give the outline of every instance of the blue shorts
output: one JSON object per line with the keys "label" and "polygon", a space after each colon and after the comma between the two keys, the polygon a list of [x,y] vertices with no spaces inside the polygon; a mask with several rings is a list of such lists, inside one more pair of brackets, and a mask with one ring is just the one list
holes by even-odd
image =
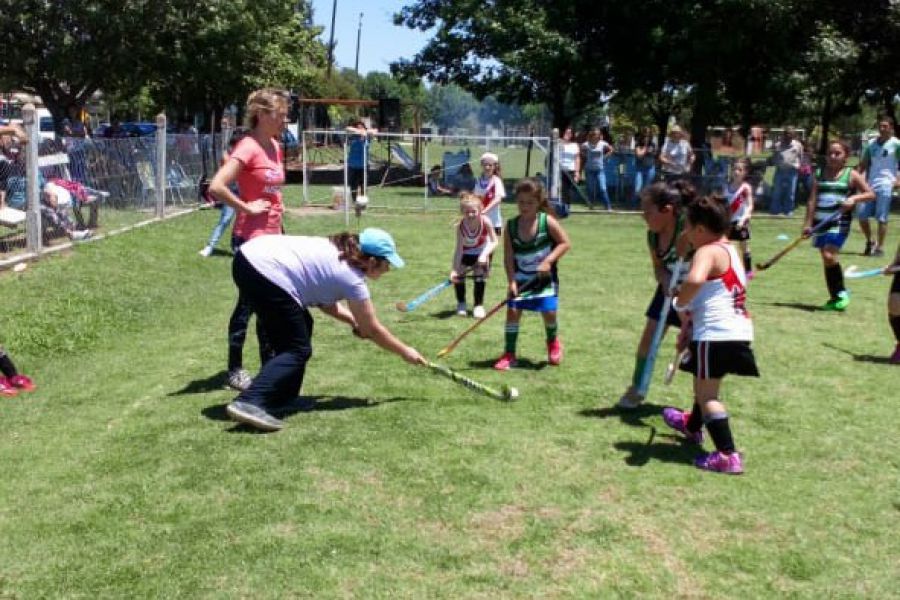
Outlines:
{"label": "blue shorts", "polygon": [[859,204],[856,209],[859,220],[866,220],[874,217],[878,221],[882,223],[887,223],[891,206],[892,194],[892,190],[875,191],[876,196],[875,200]]}
{"label": "blue shorts", "polygon": [[549,312],[558,310],[558,296],[554,295],[552,296],[537,297],[511,301],[508,303],[508,307],[517,310],[527,310],[537,312]]}
{"label": "blue shorts", "polygon": [[849,233],[830,233],[830,232],[814,236],[812,240],[812,245],[816,248],[820,249],[826,246],[832,246],[841,249],[848,238]]}

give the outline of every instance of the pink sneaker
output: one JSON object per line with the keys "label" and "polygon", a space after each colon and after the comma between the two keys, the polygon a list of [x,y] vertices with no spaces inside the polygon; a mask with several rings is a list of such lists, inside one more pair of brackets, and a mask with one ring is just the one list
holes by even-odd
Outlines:
{"label": "pink sneaker", "polygon": [[18,390],[10,383],[8,379],[4,377],[0,377],[0,396],[11,397],[18,395]]}
{"label": "pink sneaker", "polygon": [[508,370],[516,365],[516,358],[514,354],[510,352],[505,352],[495,363],[493,368],[497,370],[504,371]]}
{"label": "pink sneaker", "polygon": [[743,473],[742,456],[738,451],[731,454],[724,454],[718,451],[714,452],[702,455],[697,458],[694,463],[697,468],[704,470],[721,473],[738,475]]}
{"label": "pink sneaker", "polygon": [[19,374],[8,379],[9,384],[21,391],[30,392],[35,390],[37,386],[33,383],[32,379],[25,375]]}
{"label": "pink sneaker", "polygon": [[687,431],[687,423],[690,417],[690,413],[685,412],[673,407],[665,407],[662,414],[664,421],[668,426],[684,435],[687,441],[697,444],[702,444],[703,439],[703,435],[702,431],[693,432]]}
{"label": "pink sneaker", "polygon": [[900,364],[900,342],[896,346],[894,353],[890,356],[889,361],[890,364]]}
{"label": "pink sneaker", "polygon": [[548,342],[547,346],[548,352],[548,361],[550,365],[560,365],[563,355],[563,347],[558,336],[552,342]]}

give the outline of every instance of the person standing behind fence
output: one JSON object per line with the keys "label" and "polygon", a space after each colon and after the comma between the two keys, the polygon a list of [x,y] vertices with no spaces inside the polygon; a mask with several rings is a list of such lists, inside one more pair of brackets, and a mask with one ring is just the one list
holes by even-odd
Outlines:
{"label": "person standing behind fence", "polygon": [[500,205],[505,196],[505,189],[501,174],[501,168],[498,155],[486,151],[479,160],[482,168],[482,174],[477,180],[473,193],[481,198],[483,208],[481,213],[488,217],[497,235],[501,236],[503,224]]}
{"label": "person standing behind fence", "polygon": [[678,179],[684,178],[689,174],[695,160],[695,155],[680,126],[674,124],[669,131],[669,135],[662,148],[660,154],[661,171],[666,182],[671,183]]}
{"label": "person standing behind fence", "polygon": [[[232,250],[236,252],[243,243],[263,234],[283,234],[282,216],[284,211],[281,190],[285,177],[281,147],[278,142],[288,114],[287,97],[284,92],[268,88],[251,92],[246,103],[245,121],[251,132],[236,145],[226,162],[219,169],[210,184],[209,191],[218,199],[236,210],[237,215],[232,238]],[[240,291],[229,322],[228,333],[228,385],[240,391],[247,389],[252,382],[249,373],[243,368],[242,352],[252,308]],[[264,332],[257,321],[257,330],[261,363],[265,362],[269,356]],[[229,187],[236,181],[241,195],[236,195]]]}
{"label": "person standing behind fence", "polygon": [[[864,173],[876,196],[876,201],[859,205],[857,212],[861,230],[866,238],[864,255],[883,256],[883,249],[894,188],[900,184],[898,177],[898,163],[900,163],[900,140],[892,135],[894,130],[894,120],[889,115],[879,119],[878,127],[879,133],[878,137],[865,147],[860,161],[859,170]],[[874,244],[869,219],[874,216],[878,223],[877,236]]]}
{"label": "person standing behind fence", "polygon": [[794,208],[797,183],[803,151],[802,143],[796,139],[794,129],[789,127],[784,130],[781,140],[775,148],[771,160],[775,170],[770,208],[770,213],[774,215],[782,214],[788,216],[792,216]]}
{"label": "person standing behind fence", "polygon": [[576,194],[576,187],[579,181],[581,168],[581,159],[579,146],[574,139],[574,133],[571,127],[567,127],[564,131],[560,143],[560,160],[562,199],[566,205],[570,205]]}
{"label": "person standing behind fence", "polygon": [[[223,202],[219,204],[221,212],[218,222],[213,229],[207,244],[199,253],[202,257],[207,257],[211,256],[219,240],[228,226],[235,216],[235,208]],[[241,127],[234,129],[229,140],[227,150],[222,158],[221,164],[224,165],[228,160],[230,154],[236,146],[249,132],[246,128]],[[239,196],[239,189],[236,182],[232,182],[230,189],[235,195]]]}
{"label": "person standing behind fence", "polygon": [[652,131],[650,127],[644,127],[641,133],[636,140],[635,153],[636,164],[635,169],[634,194],[634,201],[639,204],[639,200],[641,191],[648,186],[653,183],[656,173],[656,163],[658,151],[657,147]]}
{"label": "person standing behind fence", "polygon": [[603,132],[599,128],[595,128],[590,131],[586,142],[582,146],[584,157],[583,162],[588,199],[592,206],[601,200],[608,212],[612,210],[611,203],[606,184],[606,174],[604,168],[604,162],[606,157],[613,152],[613,148],[604,138]]}
{"label": "person standing behind fence", "polygon": [[345,129],[349,135],[347,139],[348,149],[347,159],[348,173],[348,184],[354,204],[358,195],[366,196],[366,171],[368,167],[369,143],[376,133],[378,129],[368,129],[362,120],[357,120]]}

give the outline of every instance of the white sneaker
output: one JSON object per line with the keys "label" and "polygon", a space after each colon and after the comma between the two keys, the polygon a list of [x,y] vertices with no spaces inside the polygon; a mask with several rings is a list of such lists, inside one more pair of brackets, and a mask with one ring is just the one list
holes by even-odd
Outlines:
{"label": "white sneaker", "polygon": [[90,230],[79,230],[77,231],[72,231],[71,236],[72,241],[80,241],[90,238],[91,234]]}
{"label": "white sneaker", "polygon": [[484,307],[479,305],[480,306],[475,306],[473,310],[473,317],[477,319],[481,319],[485,317],[486,313]]}
{"label": "white sneaker", "polygon": [[210,257],[213,252],[213,248],[209,246],[205,246],[201,251],[200,249],[199,254],[204,257]]}
{"label": "white sneaker", "polygon": [[253,380],[249,372],[241,367],[228,372],[226,381],[228,386],[240,392],[246,391],[251,385]]}
{"label": "white sneaker", "polygon": [[456,315],[459,316],[466,317],[467,315],[467,307],[465,303],[459,303],[457,306]]}
{"label": "white sneaker", "polygon": [[632,410],[638,408],[644,400],[644,396],[638,393],[634,386],[629,386],[616,405],[621,409]]}

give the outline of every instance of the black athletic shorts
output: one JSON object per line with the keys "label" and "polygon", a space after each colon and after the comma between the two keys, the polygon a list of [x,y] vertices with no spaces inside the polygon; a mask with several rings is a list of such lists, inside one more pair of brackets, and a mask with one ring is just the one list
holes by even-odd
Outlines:
{"label": "black athletic shorts", "polygon": [[691,341],[689,351],[679,366],[680,370],[688,372],[694,375],[699,379],[722,379],[725,374],[732,373],[737,375],[758,377],[759,373],[755,361],[750,342],[742,341]]}
{"label": "black athletic shorts", "polygon": [[488,276],[490,269],[490,264],[489,264],[482,268],[478,267],[478,259],[480,255],[474,254],[463,254],[461,258],[461,262],[466,271],[471,270],[475,277],[476,281],[480,279],[482,280]]}
{"label": "black athletic shorts", "polygon": [[900,293],[900,271],[899,271],[893,275],[892,284],[890,289],[890,293]]}
{"label": "black athletic shorts", "polygon": [[749,224],[743,227],[739,228],[734,224],[732,224],[729,231],[728,239],[732,241],[747,241],[751,239],[751,235],[750,228]]}
{"label": "black athletic shorts", "polygon": [[[644,313],[646,317],[655,321],[659,320],[663,306],[664,301],[671,302],[671,298],[667,299],[662,290],[661,286],[658,285],[650,304]],[[668,325],[678,328],[682,327],[679,314],[675,310],[670,308],[666,321]]]}

